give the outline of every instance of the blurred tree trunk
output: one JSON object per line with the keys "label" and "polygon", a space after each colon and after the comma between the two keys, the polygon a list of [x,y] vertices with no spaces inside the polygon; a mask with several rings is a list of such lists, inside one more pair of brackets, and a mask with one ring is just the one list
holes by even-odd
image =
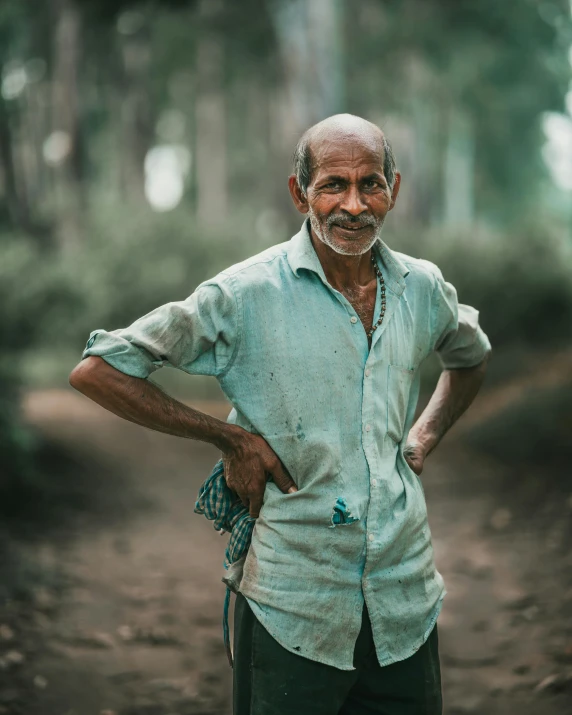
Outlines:
{"label": "blurred tree trunk", "polygon": [[343,0],[292,0],[286,4],[278,0],[268,0],[270,13],[279,42],[285,81],[284,129],[288,144],[299,137],[300,133],[314,123],[331,115],[345,110],[345,64],[343,34]]}
{"label": "blurred tree trunk", "polygon": [[[272,20],[279,46],[279,56],[282,68],[283,82],[269,97],[272,128],[271,134],[272,150],[277,156],[276,164],[283,166],[287,165],[299,138],[308,127],[330,115],[345,111],[345,48],[343,40],[343,30],[344,0],[292,0],[285,2],[278,0],[267,0],[269,15]],[[294,216],[288,195],[280,184],[276,184],[278,191],[273,203],[284,216]],[[292,227],[298,219],[297,215],[292,221]]]}
{"label": "blurred tree trunk", "polygon": [[42,143],[44,126],[42,120],[42,109],[38,96],[42,90],[37,86],[28,84],[23,93],[23,108],[21,126],[21,144],[20,151],[27,204],[32,208],[32,215],[37,216],[38,203],[41,199],[41,182],[44,166],[42,159]]}
{"label": "blurred tree trunk", "polygon": [[144,185],[144,164],[146,155],[153,142],[154,128],[154,120],[148,86],[151,54],[149,33],[150,29],[145,22],[137,30],[121,39],[121,58],[122,66],[117,74],[120,78],[117,97],[120,104],[120,115],[119,120],[121,145],[119,150],[121,173],[121,180],[125,194],[130,199],[140,203],[145,200]]}
{"label": "blurred tree trunk", "polygon": [[410,176],[408,177],[412,190],[412,198],[408,220],[421,226],[426,227],[441,220],[442,202],[442,156],[439,141],[441,118],[445,99],[439,95],[439,87],[435,85],[435,79],[425,63],[416,52],[411,52],[408,59],[406,72],[408,101],[408,114],[412,117],[413,139]]}
{"label": "blurred tree trunk", "polygon": [[246,103],[246,120],[242,129],[250,139],[249,146],[249,161],[254,161],[259,168],[256,178],[255,188],[260,206],[272,206],[272,181],[269,175],[272,162],[272,157],[270,153],[269,126],[269,108],[267,100],[269,89],[268,77],[266,72],[262,71],[256,75],[251,74],[240,89],[239,99]]}
{"label": "blurred tree trunk", "polygon": [[227,163],[227,106],[225,92],[224,61],[224,47],[222,33],[216,32],[216,21],[224,11],[224,0],[201,0],[198,11],[202,29],[197,48],[196,68],[195,139],[195,163],[197,194],[197,214],[199,222],[204,225],[221,224],[226,220],[228,208]]}
{"label": "blurred tree trunk", "polygon": [[473,128],[468,117],[453,105],[450,109],[447,142],[445,154],[444,181],[444,222],[450,226],[468,226],[474,221],[474,169],[475,153]]}
{"label": "blurred tree trunk", "polygon": [[275,125],[280,128],[280,133],[274,135],[278,141],[276,148],[283,152],[292,151],[293,145],[303,130],[309,126],[314,118],[312,91],[313,81],[310,54],[308,24],[308,0],[291,0],[287,4],[279,0],[268,0],[270,15],[273,21],[279,44],[279,52],[283,69],[284,87],[279,89],[275,109]]}
{"label": "blurred tree trunk", "polygon": [[343,32],[344,20],[344,0],[306,0],[308,17],[307,29],[309,34],[308,45],[311,51],[314,73],[311,97],[315,99],[312,121],[318,121],[328,116],[345,111],[346,98],[345,83],[345,48]]}
{"label": "blurred tree trunk", "polygon": [[5,205],[5,212],[11,224],[16,227],[25,228],[28,223],[28,211],[25,197],[19,193],[15,161],[13,150],[14,142],[12,129],[10,123],[9,113],[4,101],[0,96],[0,164],[2,171],[2,178],[3,190],[2,201]]}
{"label": "blurred tree trunk", "polygon": [[84,206],[83,197],[83,169],[80,142],[79,94],[78,75],[81,56],[81,20],[79,10],[72,0],[51,0],[55,21],[55,29],[53,45],[52,102],[52,137],[59,145],[58,156],[54,158],[54,178],[57,214],[56,218],[58,239],[62,249],[66,250],[77,246],[82,238],[82,222]]}

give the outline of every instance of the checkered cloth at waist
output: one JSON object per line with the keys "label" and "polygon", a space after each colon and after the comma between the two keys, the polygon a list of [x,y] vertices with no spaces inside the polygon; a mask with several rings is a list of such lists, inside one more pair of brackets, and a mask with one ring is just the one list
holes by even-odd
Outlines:
{"label": "checkered cloth at waist", "polygon": [[195,513],[204,515],[208,519],[214,521],[213,525],[216,530],[230,533],[230,538],[225,554],[225,569],[246,555],[250,545],[255,519],[249,515],[249,511],[242,503],[239,497],[227,486],[224,474],[223,462],[219,459],[211,474],[201,487],[194,509]]}

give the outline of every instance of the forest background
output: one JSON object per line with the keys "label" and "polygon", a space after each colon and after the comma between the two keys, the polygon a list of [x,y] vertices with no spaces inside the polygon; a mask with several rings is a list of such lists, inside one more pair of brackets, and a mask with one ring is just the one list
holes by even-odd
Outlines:
{"label": "forest background", "polygon": [[[63,384],[91,329],[121,327],[163,302],[186,297],[198,283],[234,261],[290,237],[300,224],[286,189],[293,146],[306,127],[330,114],[345,110],[378,122],[391,140],[404,181],[398,204],[387,225],[385,239],[396,249],[437,261],[464,301],[478,307],[501,366],[504,349],[523,355],[568,343],[572,319],[572,95],[570,91],[572,28],[568,1],[444,2],[436,0],[245,0],[237,4],[222,0],[151,2],[91,0],[55,0],[39,5],[28,0],[4,0],[0,7],[0,285],[3,400],[14,403],[18,383],[33,387]],[[198,380],[185,382],[185,391],[211,394],[213,386]],[[3,410],[4,445],[13,427],[11,410]]]}
{"label": "forest background", "polygon": [[[550,466],[550,492],[568,499],[572,397],[568,359],[572,337],[572,25],[569,0],[219,0],[48,0],[1,0],[0,11],[0,511],[6,531],[19,530],[36,507],[67,498],[53,483],[44,438],[25,423],[21,398],[34,391],[64,387],[91,330],[121,328],[161,303],[185,298],[202,281],[232,263],[290,237],[301,225],[286,188],[295,141],[308,126],[333,113],[349,111],[379,123],[391,141],[403,179],[399,200],[383,231],[390,247],[437,262],[464,302],[477,306],[494,349],[487,386],[519,385],[507,408],[471,433],[472,442],[484,453],[517,471],[523,463]],[[221,397],[213,380],[168,375],[159,379],[185,400]],[[555,372],[547,387],[527,390],[525,385]],[[436,366],[428,365],[426,386],[434,379]]]}

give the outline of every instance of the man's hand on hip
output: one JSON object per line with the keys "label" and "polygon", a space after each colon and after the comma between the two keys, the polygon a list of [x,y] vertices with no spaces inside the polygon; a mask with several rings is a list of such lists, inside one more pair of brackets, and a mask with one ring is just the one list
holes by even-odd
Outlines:
{"label": "man's hand on hip", "polygon": [[123,418],[154,430],[181,437],[200,440],[214,445],[222,451],[227,485],[236,492],[253,517],[258,517],[262,503],[266,482],[269,475],[284,494],[297,491],[296,486],[277,456],[263,438],[234,425],[226,423],[192,408],[163,393],[161,389],[149,380],[129,376],[114,368],[99,357],[91,356],[82,361],[69,376],[72,386],[105,408]]}
{"label": "man's hand on hip", "polygon": [[274,482],[283,493],[292,493],[297,491],[296,485],[282,464],[280,460],[268,444],[261,436],[252,434],[245,430],[240,430],[239,437],[233,439],[233,447],[223,451],[223,460],[225,476],[228,487],[236,493],[244,504],[249,510],[250,516],[255,518],[259,516],[268,477],[272,478]]}
{"label": "man's hand on hip", "polygon": [[408,441],[403,450],[403,455],[406,461],[411,468],[418,476],[422,473],[424,462],[426,455],[422,447],[418,442],[412,441]]}
{"label": "man's hand on hip", "polygon": [[424,410],[409,432],[403,454],[408,464],[417,475],[421,474],[426,457],[432,452],[446,433],[473,401],[483,381],[488,360],[488,353],[484,360],[479,364],[469,368],[443,369],[433,394]]}

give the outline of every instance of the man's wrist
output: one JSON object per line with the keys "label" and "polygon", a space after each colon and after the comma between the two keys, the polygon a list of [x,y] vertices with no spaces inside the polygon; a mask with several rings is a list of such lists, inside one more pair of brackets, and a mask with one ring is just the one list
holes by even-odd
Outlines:
{"label": "man's wrist", "polygon": [[224,427],[221,428],[213,444],[224,453],[235,451],[240,443],[244,441],[244,436],[245,430],[242,428],[233,424],[223,423]]}
{"label": "man's wrist", "polygon": [[438,443],[436,436],[426,431],[420,430],[415,430],[411,429],[407,438],[407,444],[414,445],[423,453],[424,457],[428,456]]}

